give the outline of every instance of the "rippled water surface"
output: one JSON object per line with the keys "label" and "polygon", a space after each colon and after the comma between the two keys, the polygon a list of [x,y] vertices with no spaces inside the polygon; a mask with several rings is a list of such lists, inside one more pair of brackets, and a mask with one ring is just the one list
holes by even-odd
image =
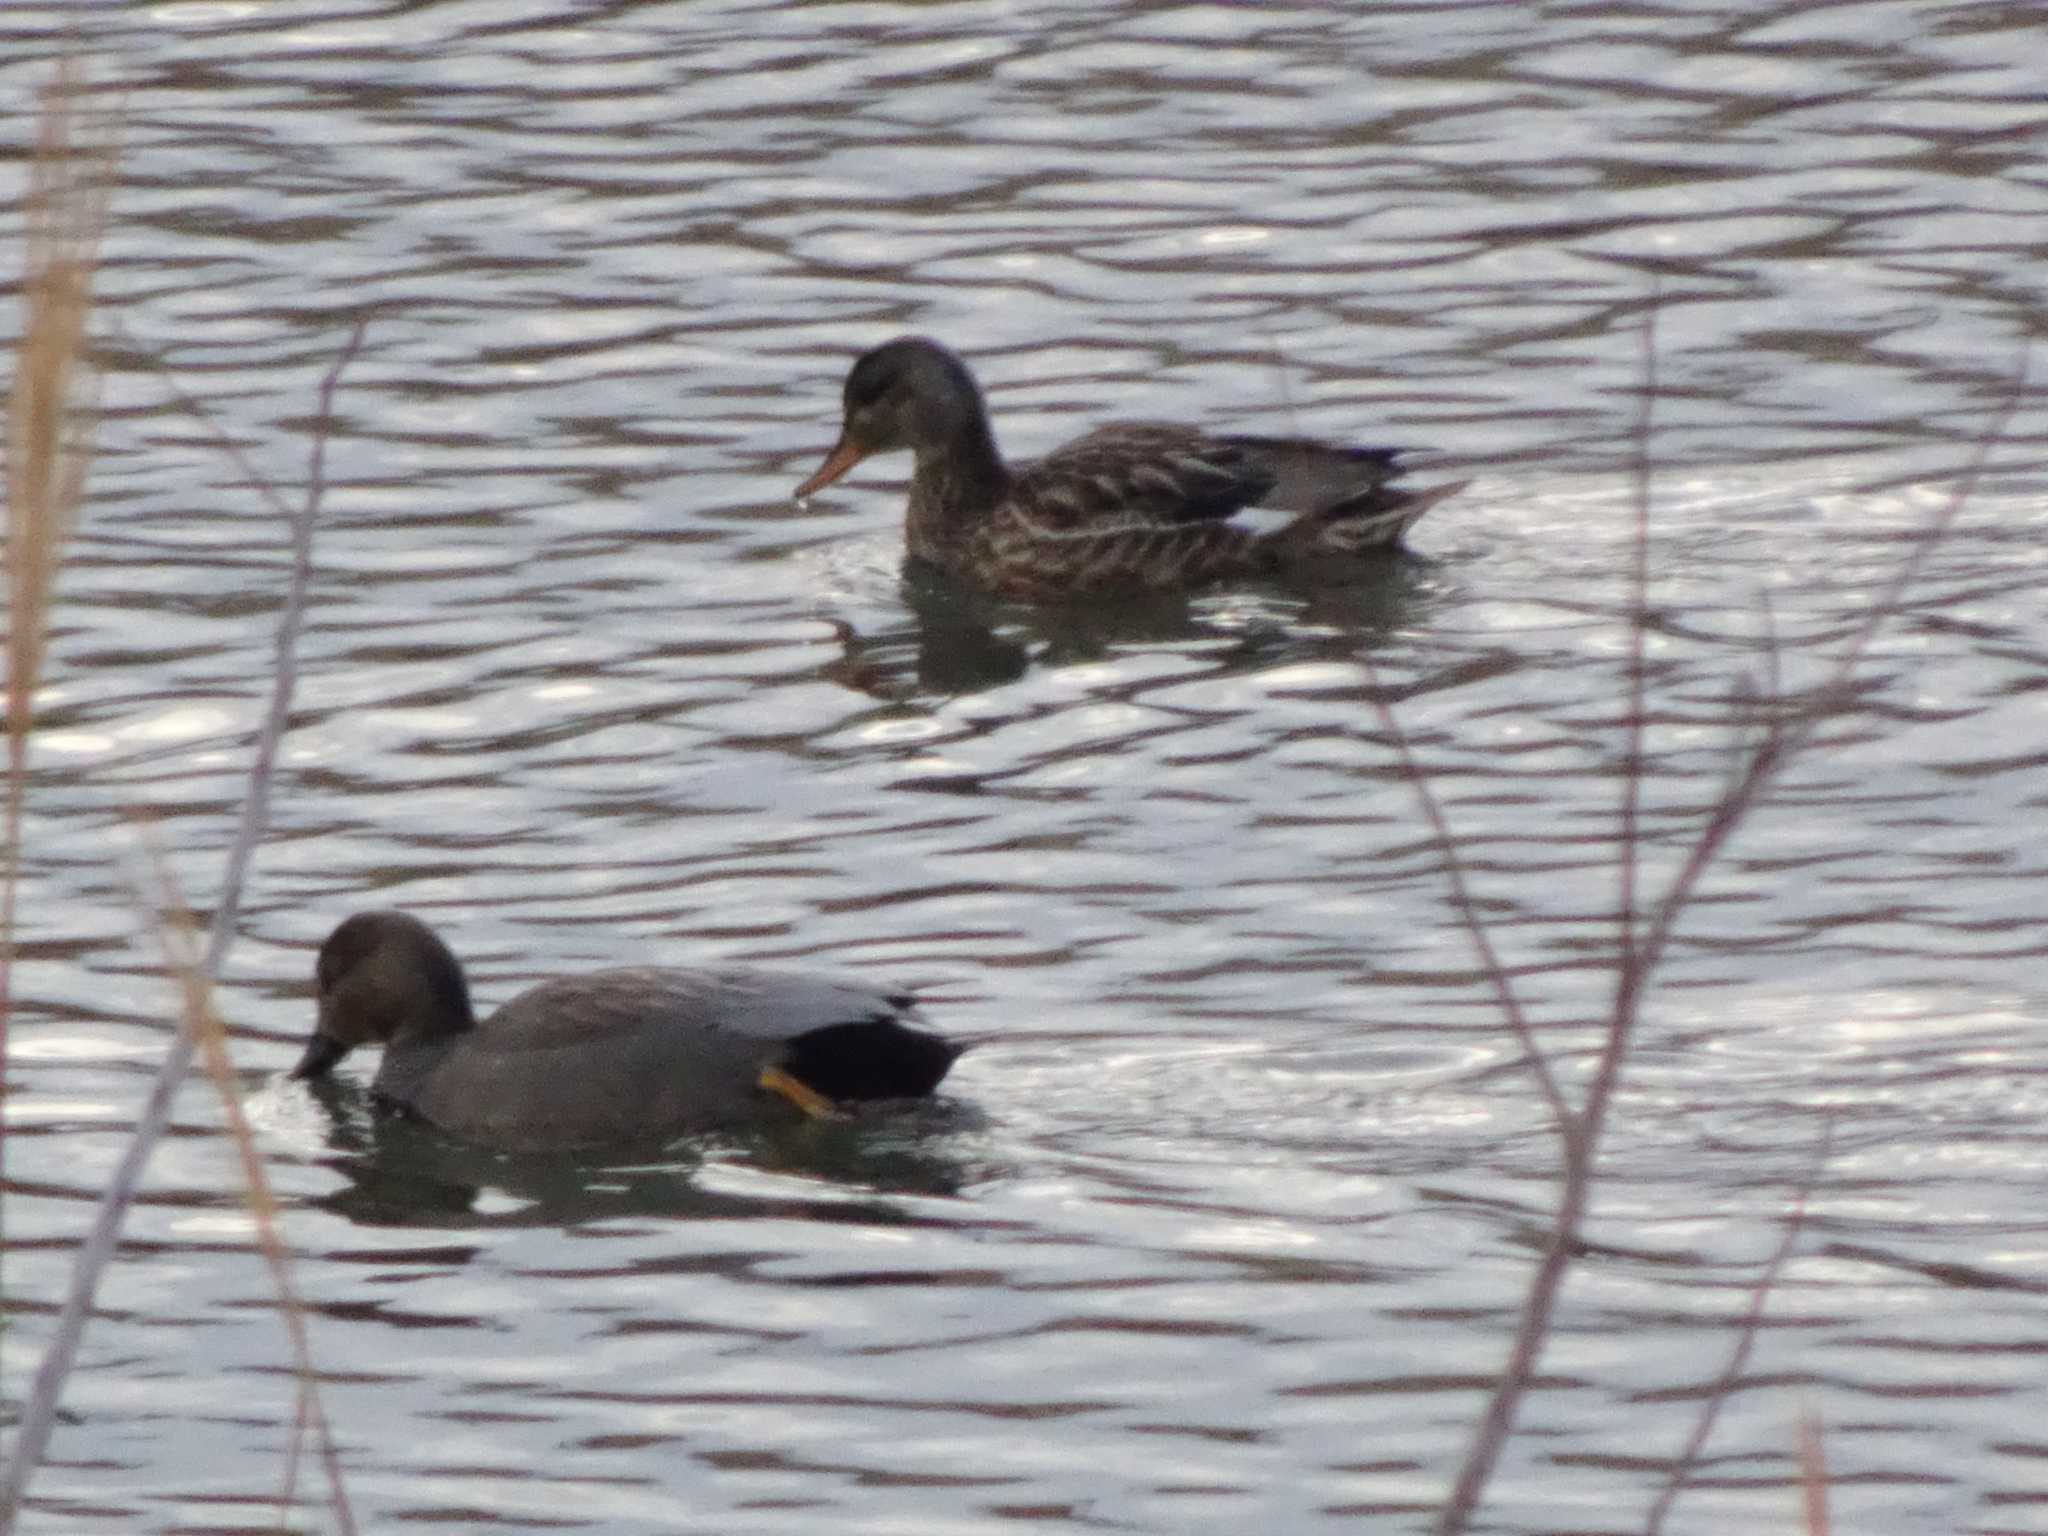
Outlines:
{"label": "rippled water surface", "polygon": [[[1967,3],[1213,5],[273,4],[10,6],[0,21],[11,254],[34,87],[71,37],[128,115],[106,266],[103,452],[64,584],[29,803],[7,1166],[5,1396],[19,1399],[83,1224],[169,1038],[170,997],[132,897],[132,815],[154,818],[197,902],[216,892],[262,695],[284,561],[280,521],[173,398],[159,358],[264,473],[296,492],[320,373],[357,317],[371,330],[342,388],[302,687],[223,1000],[308,1299],[351,1494],[365,1528],[740,1532],[1303,1531],[1424,1526],[1470,1433],[1556,1199],[1548,1119],[1447,897],[1441,857],[1370,702],[1385,687],[1463,842],[1481,912],[1575,1090],[1610,996],[1633,445],[1643,311],[1660,308],[1645,831],[1651,889],[1675,872],[1771,684],[1817,685],[1947,492],[2042,320],[2041,8]],[[2044,436],[2029,394],[1986,481],[1873,645],[1866,679],[1710,873],[1646,1009],[1558,1330],[1486,1511],[1502,1531],[1637,1531],[1728,1357],[1799,1187],[1808,1215],[1674,1530],[1798,1529],[1798,1421],[1823,1418],[1837,1529],[1874,1533],[2048,1528],[2048,1042],[2043,1042]],[[973,1049],[929,1110],[678,1149],[670,1160],[601,1169],[483,1159],[367,1114],[361,1068],[323,1101],[277,1082],[308,1026],[311,949],[345,913],[401,903],[444,927],[488,1003],[549,972],[646,959],[803,960],[915,984]],[[906,328],[946,337],[982,372],[1007,450],[1022,457],[1113,413],[1413,444],[1474,485],[1416,530],[1413,557],[1332,591],[1219,590],[1178,606],[1077,615],[992,607],[899,576],[902,461],[883,460],[803,509],[787,495],[829,445],[849,356]],[[293,1379],[214,1097],[191,1086],[103,1296],[25,1530],[267,1529],[284,1472]]]}

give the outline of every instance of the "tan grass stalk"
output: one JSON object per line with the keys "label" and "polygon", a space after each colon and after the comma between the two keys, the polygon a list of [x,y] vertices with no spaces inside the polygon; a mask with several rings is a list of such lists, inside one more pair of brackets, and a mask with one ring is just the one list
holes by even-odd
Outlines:
{"label": "tan grass stalk", "polygon": [[[0,1476],[0,1536],[11,1531],[33,1473],[41,1463],[98,1284],[113,1255],[151,1153],[168,1124],[174,1095],[189,1071],[198,1040],[190,1029],[181,1028],[165,1057],[74,1263],[72,1279],[22,1412],[19,1430]],[[292,568],[276,631],[270,697],[257,735],[243,807],[200,970],[215,977],[233,936],[247,867],[266,826],[273,766],[288,720],[297,671],[297,646],[310,586],[314,527],[326,491],[325,458],[339,378],[360,347],[367,322],[358,321],[321,382],[304,502],[290,516]],[[210,417],[181,395],[181,399],[224,441]],[[259,479],[267,498],[276,503],[276,492]]]}
{"label": "tan grass stalk", "polygon": [[245,1199],[254,1225],[258,1247],[271,1274],[292,1355],[298,1389],[294,1428],[280,1495],[279,1529],[286,1529],[296,1490],[297,1449],[302,1429],[311,1431],[327,1477],[329,1504],[338,1530],[352,1534],[356,1528],[311,1352],[306,1309],[295,1282],[290,1253],[282,1233],[279,1208],[243,1106],[223,1024],[213,1004],[210,978],[201,965],[193,923],[163,851],[152,841],[150,862],[157,888],[151,905],[167,971],[179,985],[184,1036],[197,1041],[201,1058],[218,1091],[229,1130],[242,1167]]}
{"label": "tan grass stalk", "polygon": [[76,65],[66,60],[43,91],[26,198],[22,325],[8,397],[5,496],[8,606],[5,699],[8,762],[4,814],[0,814],[0,1186],[4,1186],[9,1031],[20,842],[35,691],[39,684],[56,573],[66,537],[75,523],[90,463],[95,379],[86,353],[91,294],[114,162],[110,140],[81,140],[78,116],[82,87]]}

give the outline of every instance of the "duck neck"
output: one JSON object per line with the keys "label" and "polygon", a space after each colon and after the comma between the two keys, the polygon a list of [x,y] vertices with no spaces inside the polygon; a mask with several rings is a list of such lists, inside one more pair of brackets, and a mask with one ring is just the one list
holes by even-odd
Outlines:
{"label": "duck neck", "polygon": [[467,1030],[444,1030],[431,1033],[409,1033],[398,1036],[386,1044],[372,1089],[379,1098],[411,1109],[418,1109],[437,1070]]}
{"label": "duck neck", "polygon": [[432,1076],[451,1049],[476,1027],[474,1015],[459,969],[434,977],[433,1006],[415,1010],[386,1043],[373,1087],[380,1096],[407,1106],[415,1106]]}
{"label": "duck neck", "polygon": [[906,518],[907,545],[912,555],[942,565],[950,565],[967,537],[1005,497],[1010,480],[985,417],[978,415],[941,442],[917,448]]}

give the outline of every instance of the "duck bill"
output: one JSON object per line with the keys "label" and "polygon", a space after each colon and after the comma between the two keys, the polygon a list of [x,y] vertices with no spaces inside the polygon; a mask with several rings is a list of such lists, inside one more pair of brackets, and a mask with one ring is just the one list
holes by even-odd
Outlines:
{"label": "duck bill", "polygon": [[809,497],[838,480],[867,456],[867,450],[850,437],[843,435],[817,470],[795,490],[794,497],[799,500]]}
{"label": "duck bill", "polygon": [[288,1075],[289,1080],[308,1080],[324,1076],[350,1051],[351,1046],[324,1034],[316,1033],[311,1038],[301,1059]]}

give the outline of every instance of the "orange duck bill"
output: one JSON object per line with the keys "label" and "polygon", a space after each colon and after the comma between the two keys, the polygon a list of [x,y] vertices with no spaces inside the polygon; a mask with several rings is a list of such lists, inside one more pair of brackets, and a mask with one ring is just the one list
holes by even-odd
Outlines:
{"label": "orange duck bill", "polygon": [[838,480],[868,455],[868,450],[852,438],[842,435],[818,469],[795,490],[794,497],[799,500],[809,497]]}

